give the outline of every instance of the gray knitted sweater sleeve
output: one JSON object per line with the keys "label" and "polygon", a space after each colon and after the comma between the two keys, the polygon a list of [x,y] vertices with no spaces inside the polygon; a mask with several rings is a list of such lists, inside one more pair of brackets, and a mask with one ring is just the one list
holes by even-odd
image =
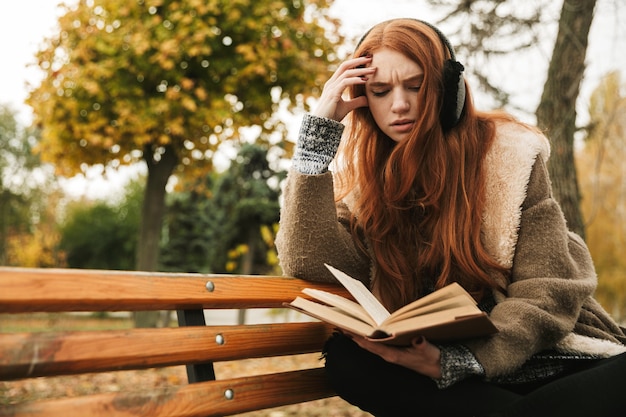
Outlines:
{"label": "gray knitted sweater sleeve", "polygon": [[452,344],[448,345],[439,346],[441,353],[441,371],[442,377],[435,380],[437,387],[441,389],[447,388],[462,380],[472,376],[484,376],[484,370],[472,353],[464,346],[460,344]]}
{"label": "gray knitted sweater sleeve", "polygon": [[329,166],[337,151],[341,138],[344,129],[344,125],[332,119],[328,119],[306,114],[303,119],[292,160],[292,165],[293,169],[303,174],[312,175],[318,175],[327,172]]}

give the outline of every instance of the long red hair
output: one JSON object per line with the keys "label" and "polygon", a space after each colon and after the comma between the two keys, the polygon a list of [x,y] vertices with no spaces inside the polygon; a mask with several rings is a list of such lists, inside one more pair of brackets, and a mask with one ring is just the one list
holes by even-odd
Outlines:
{"label": "long red hair", "polygon": [[[367,108],[361,108],[351,113],[345,138],[338,157],[339,200],[353,191],[356,198],[352,228],[355,238],[364,236],[377,266],[374,284],[383,303],[393,311],[418,297],[429,287],[439,288],[456,280],[479,299],[487,288],[497,288],[496,277],[508,273],[486,251],[481,240],[481,227],[485,198],[484,157],[495,136],[494,118],[510,118],[505,115],[479,113],[474,109],[468,89],[462,118],[455,127],[444,133],[439,122],[443,83],[443,64],[449,53],[436,33],[425,24],[409,19],[399,19],[376,25],[359,44],[354,56],[363,56],[381,48],[388,48],[399,52],[417,63],[424,70],[424,80],[419,95],[420,114],[410,137],[399,143],[394,142],[379,129]],[[355,86],[350,92],[352,97],[365,95],[364,86]]]}

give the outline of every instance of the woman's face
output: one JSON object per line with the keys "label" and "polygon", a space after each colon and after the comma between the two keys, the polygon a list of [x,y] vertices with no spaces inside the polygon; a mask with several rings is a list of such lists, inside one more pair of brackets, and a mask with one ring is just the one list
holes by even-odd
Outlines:
{"label": "woman's face", "polygon": [[401,53],[384,48],[373,52],[373,57],[370,66],[376,67],[376,71],[366,82],[366,94],[370,110],[375,121],[381,130],[394,141],[399,142],[405,139],[414,127],[418,114],[418,96],[423,80],[423,69],[416,63]]}

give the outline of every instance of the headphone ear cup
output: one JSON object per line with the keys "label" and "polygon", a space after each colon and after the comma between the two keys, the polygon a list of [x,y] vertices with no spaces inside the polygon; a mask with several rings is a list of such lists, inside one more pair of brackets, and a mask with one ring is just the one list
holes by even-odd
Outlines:
{"label": "headphone ear cup", "polygon": [[457,124],[461,117],[463,112],[465,101],[465,83],[462,74],[464,70],[464,66],[457,61],[449,59],[444,62],[443,71],[443,81],[444,89],[442,106],[440,112],[440,122],[444,131],[448,131]]}

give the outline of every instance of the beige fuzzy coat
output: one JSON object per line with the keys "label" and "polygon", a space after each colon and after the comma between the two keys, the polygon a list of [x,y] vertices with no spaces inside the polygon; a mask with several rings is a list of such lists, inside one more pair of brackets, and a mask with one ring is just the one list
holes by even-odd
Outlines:
{"label": "beige fuzzy coat", "polygon": [[[506,375],[517,369],[533,354],[548,349],[605,357],[625,352],[626,337],[624,332],[592,297],[597,281],[591,257],[582,239],[568,231],[561,209],[553,198],[546,167],[550,147],[544,136],[516,124],[509,123],[498,127],[497,138],[486,157],[487,181],[487,199],[483,225],[483,243],[494,259],[511,270],[510,282],[505,283],[507,294],[494,293],[497,304],[489,314],[500,332],[493,336],[464,342],[484,368],[487,377]],[[286,184],[279,234],[276,242],[282,268],[286,275],[319,281],[334,280],[322,264],[328,263],[365,282],[376,295],[376,283],[371,281],[375,267],[369,255],[358,250],[347,227],[352,214],[350,199],[335,204],[332,174],[306,175],[291,171]]]}

